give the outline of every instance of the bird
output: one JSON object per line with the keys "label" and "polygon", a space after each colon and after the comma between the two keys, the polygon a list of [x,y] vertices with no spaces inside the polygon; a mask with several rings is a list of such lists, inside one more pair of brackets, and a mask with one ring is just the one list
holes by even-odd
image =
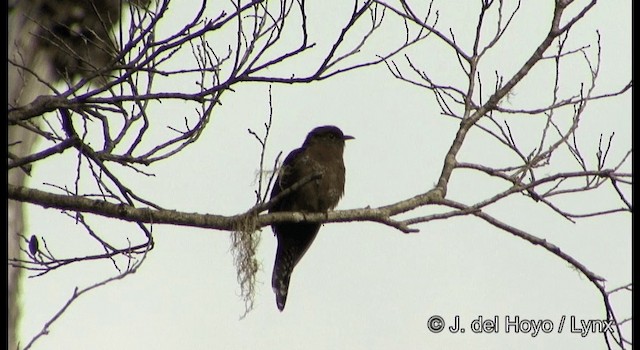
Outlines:
{"label": "bird", "polygon": [[[343,158],[344,149],[346,140],[354,139],[354,137],[343,133],[338,127],[332,125],[318,126],[310,131],[306,137],[301,147],[290,152],[283,162],[271,192],[271,199],[302,179],[316,174],[320,175],[279,200],[269,209],[269,213],[286,211],[297,212],[325,212],[336,207],[344,192],[345,178],[345,168]],[[279,222],[271,225],[274,234],[277,238],[277,247],[272,277],[272,287],[275,294],[277,307],[282,313],[286,303],[290,279],[294,268],[306,252],[314,240],[322,224],[313,222]]]}

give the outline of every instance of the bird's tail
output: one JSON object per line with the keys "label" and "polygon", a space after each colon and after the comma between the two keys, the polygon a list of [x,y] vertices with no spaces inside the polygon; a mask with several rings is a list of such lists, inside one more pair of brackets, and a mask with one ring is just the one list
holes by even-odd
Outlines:
{"label": "bird's tail", "polygon": [[320,224],[314,223],[304,223],[292,225],[285,224],[278,227],[278,244],[272,278],[272,285],[276,298],[277,307],[280,311],[284,310],[291,276],[294,268],[308,249],[315,238],[320,228]]}
{"label": "bird's tail", "polygon": [[276,303],[279,310],[283,311],[286,302],[289,284],[293,268],[292,260],[286,258],[278,249],[272,277],[272,287],[276,297]]}

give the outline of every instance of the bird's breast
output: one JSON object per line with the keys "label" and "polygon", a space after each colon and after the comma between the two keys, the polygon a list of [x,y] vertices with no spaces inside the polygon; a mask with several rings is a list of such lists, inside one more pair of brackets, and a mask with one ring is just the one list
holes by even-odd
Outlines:
{"label": "bird's breast", "polygon": [[336,159],[320,161],[316,160],[311,157],[303,157],[302,161],[310,172],[322,174],[320,178],[315,180],[304,186],[298,194],[302,197],[301,202],[306,203],[307,208],[299,208],[307,211],[318,212],[325,211],[332,209],[336,206],[344,191],[345,177],[345,169],[342,159]]}

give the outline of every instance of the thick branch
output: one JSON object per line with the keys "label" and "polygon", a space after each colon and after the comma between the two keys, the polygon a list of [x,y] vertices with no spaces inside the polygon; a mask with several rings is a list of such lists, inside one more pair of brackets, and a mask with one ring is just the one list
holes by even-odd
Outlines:
{"label": "thick branch", "polygon": [[[86,197],[55,194],[39,190],[8,184],[8,199],[25,202],[42,206],[46,208],[52,207],[56,209],[84,212],[131,222],[154,224],[165,224],[195,227],[228,231],[235,231],[239,225],[243,224],[250,213],[255,213],[255,210],[232,216],[178,212],[174,210],[139,208],[129,205],[111,203],[103,200],[91,199]],[[259,215],[255,221],[256,228],[267,226],[276,222],[292,221],[323,222],[371,221],[381,223],[395,228],[403,232],[417,232],[417,229],[410,228],[406,222],[394,220],[391,216],[406,212],[424,205],[437,202],[439,198],[435,192],[429,192],[389,205],[377,208],[367,208],[333,211],[322,213],[281,212]]]}
{"label": "thick branch", "polygon": [[77,211],[95,214],[106,217],[115,218],[126,221],[153,224],[168,224],[227,230],[232,230],[234,219],[230,217],[218,215],[187,213],[170,210],[155,210],[147,208],[137,208],[129,205],[112,203],[101,200],[96,200],[78,196],[61,195],[9,184],[8,189],[8,195],[9,199],[36,204],[47,208],[52,207],[63,210]]}

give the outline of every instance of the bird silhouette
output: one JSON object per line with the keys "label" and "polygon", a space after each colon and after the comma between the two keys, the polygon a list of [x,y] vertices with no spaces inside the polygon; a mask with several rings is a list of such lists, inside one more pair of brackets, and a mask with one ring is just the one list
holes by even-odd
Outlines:
{"label": "bird silhouette", "polygon": [[[290,211],[303,212],[325,212],[335,207],[343,194],[345,181],[345,169],[343,159],[345,141],[355,138],[345,134],[337,127],[329,125],[315,128],[307,136],[302,146],[292,151],[284,161],[271,193],[272,199],[283,191],[302,179],[317,173],[320,178],[313,179],[279,200],[269,211],[274,212]],[[290,279],[294,268],[306,252],[314,240],[320,228],[321,223],[303,222],[280,222],[271,225],[278,242],[272,278],[272,285],[276,298],[276,303],[280,312],[284,309],[287,297]]]}

